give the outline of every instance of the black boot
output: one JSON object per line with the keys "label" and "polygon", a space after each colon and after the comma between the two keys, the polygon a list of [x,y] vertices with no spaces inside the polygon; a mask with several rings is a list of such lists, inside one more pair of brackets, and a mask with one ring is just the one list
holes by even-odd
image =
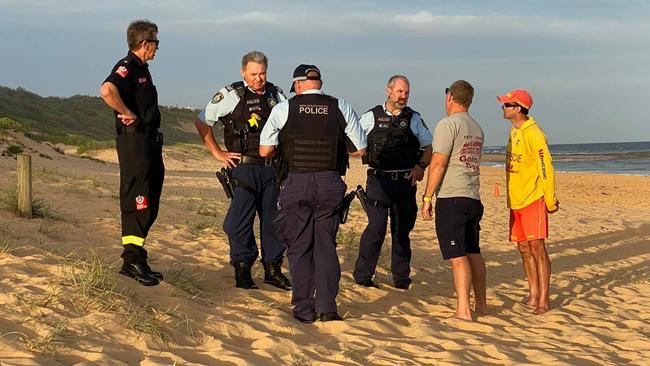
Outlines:
{"label": "black boot", "polygon": [[147,262],[143,263],[145,264],[150,273],[152,277],[156,278],[161,281],[164,279],[163,275],[162,273],[157,271],[153,271]]}
{"label": "black boot", "polygon": [[235,273],[236,287],[246,289],[259,289],[252,279],[251,274],[251,264],[244,262],[235,262],[233,264]]}
{"label": "black boot", "polygon": [[288,278],[281,272],[281,265],[282,261],[280,259],[279,261],[271,262],[264,264],[265,274],[264,283],[270,284],[281,289],[286,290],[292,290],[292,284]]}
{"label": "black boot", "polygon": [[154,286],[159,284],[159,279],[153,276],[152,275],[146,262],[136,263],[130,263],[124,262],[122,267],[119,273],[126,276],[134,279],[143,285],[148,286]]}

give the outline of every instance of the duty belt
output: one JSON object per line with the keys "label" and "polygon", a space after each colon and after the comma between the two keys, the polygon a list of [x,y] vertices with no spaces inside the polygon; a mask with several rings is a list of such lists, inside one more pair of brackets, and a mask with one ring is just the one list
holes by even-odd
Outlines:
{"label": "duty belt", "polygon": [[241,160],[240,158],[239,164],[246,164],[259,165],[272,166],[272,163],[273,159],[271,158],[261,158],[245,155],[241,155]]}
{"label": "duty belt", "polygon": [[116,135],[123,135],[131,133],[143,133],[149,135],[154,136],[158,134],[158,129],[146,126],[134,125],[117,125],[116,128]]}
{"label": "duty belt", "polygon": [[392,180],[407,179],[410,173],[410,168],[409,170],[393,171],[383,171],[378,169],[370,168],[367,172],[368,175],[373,175],[382,177],[386,177]]}

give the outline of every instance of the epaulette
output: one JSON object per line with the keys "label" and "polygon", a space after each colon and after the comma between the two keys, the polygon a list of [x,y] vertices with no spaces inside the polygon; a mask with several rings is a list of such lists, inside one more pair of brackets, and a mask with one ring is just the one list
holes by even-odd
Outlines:
{"label": "epaulette", "polygon": [[237,94],[240,99],[244,96],[245,92],[245,88],[244,83],[243,81],[239,81],[233,83],[226,87],[226,90],[229,91],[235,90]]}

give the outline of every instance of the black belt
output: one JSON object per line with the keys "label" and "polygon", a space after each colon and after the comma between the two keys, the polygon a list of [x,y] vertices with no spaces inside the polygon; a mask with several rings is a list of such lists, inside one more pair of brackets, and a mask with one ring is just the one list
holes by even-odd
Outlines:
{"label": "black belt", "polygon": [[245,155],[241,155],[241,160],[240,158],[239,164],[245,164],[260,165],[271,166],[272,164],[273,159],[271,158],[266,158],[256,157]]}
{"label": "black belt", "polygon": [[158,129],[146,126],[134,125],[117,125],[116,128],[116,135],[123,135],[133,133],[143,133],[152,136],[156,136],[158,133]]}
{"label": "black belt", "polygon": [[410,174],[410,170],[400,171],[384,171],[372,168],[370,168],[367,172],[368,175],[373,175],[377,176],[390,178],[392,180],[404,179],[408,179]]}

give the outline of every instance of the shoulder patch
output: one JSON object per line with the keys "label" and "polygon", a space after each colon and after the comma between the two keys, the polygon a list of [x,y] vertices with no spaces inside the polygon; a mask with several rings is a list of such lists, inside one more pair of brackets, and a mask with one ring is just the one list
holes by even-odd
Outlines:
{"label": "shoulder patch", "polygon": [[128,75],[128,69],[124,66],[119,66],[116,70],[115,72],[119,75],[124,78],[125,77]]}
{"label": "shoulder patch", "polygon": [[215,94],[211,100],[212,105],[213,104],[216,104],[220,102],[220,101],[224,99],[224,97],[223,93],[219,92]]}

